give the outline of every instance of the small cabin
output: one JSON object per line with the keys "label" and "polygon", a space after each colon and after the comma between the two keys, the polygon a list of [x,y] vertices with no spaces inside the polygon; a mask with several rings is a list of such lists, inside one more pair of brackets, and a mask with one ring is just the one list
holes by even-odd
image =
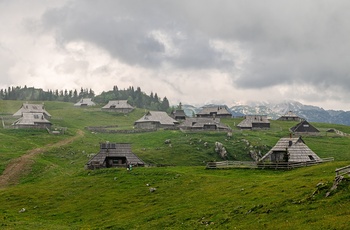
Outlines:
{"label": "small cabin", "polygon": [[246,115],[244,120],[240,122],[237,126],[238,127],[241,129],[246,129],[250,130],[259,129],[269,129],[270,127],[270,122],[267,117],[267,115]]}
{"label": "small cabin", "polygon": [[296,125],[290,128],[290,131],[294,133],[319,133],[320,131],[308,122],[305,120],[302,121]]}
{"label": "small cabin", "polygon": [[127,101],[128,100],[111,100],[104,106],[102,108],[103,111],[113,112],[122,113],[129,113],[133,111],[134,109],[134,107],[130,105]]}
{"label": "small cabin", "polygon": [[142,160],[135,155],[131,150],[131,145],[128,143],[111,143],[107,142],[105,143],[100,143],[100,151],[94,156],[90,159],[86,165],[87,170],[88,169],[110,168],[121,167],[127,167],[128,165],[139,166],[143,166],[146,164]]}
{"label": "small cabin", "polygon": [[78,102],[74,104],[74,106],[79,107],[95,106],[96,105],[92,100],[91,98],[81,98]]}
{"label": "small cabin", "polygon": [[28,128],[33,129],[31,128],[40,129],[50,129],[52,125],[51,122],[46,119],[44,113],[23,113],[21,117],[12,124],[13,127],[18,129],[19,128]]}
{"label": "small cabin", "polygon": [[196,114],[196,117],[209,118],[232,118],[232,114],[231,113],[228,109],[227,106],[223,105],[224,106],[213,106],[203,107],[201,111]]}
{"label": "small cabin", "polygon": [[168,128],[173,128],[179,124],[179,122],[171,117],[165,112],[161,111],[148,111],[143,117],[136,121],[134,123],[135,128],[140,129],[149,129]]}
{"label": "small cabin", "polygon": [[315,161],[319,162],[323,160],[307,146],[301,137],[297,138],[281,138],[272,149],[259,160],[261,162],[269,162],[273,163],[286,162],[294,162],[294,163]]}

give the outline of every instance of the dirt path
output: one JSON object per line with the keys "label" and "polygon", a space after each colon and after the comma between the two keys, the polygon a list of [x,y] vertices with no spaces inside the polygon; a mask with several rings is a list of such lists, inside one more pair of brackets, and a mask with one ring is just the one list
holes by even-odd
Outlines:
{"label": "dirt path", "polygon": [[58,142],[53,144],[49,144],[43,147],[34,149],[29,151],[25,154],[18,158],[12,160],[6,167],[6,168],[1,176],[0,174],[0,188],[3,188],[8,186],[11,185],[17,184],[22,176],[30,172],[31,166],[34,162],[34,160],[33,160],[35,156],[44,152],[48,150],[49,148],[54,147],[58,147],[66,145],[72,142],[78,138],[83,136],[84,132],[80,130],[78,130],[76,135],[75,136]]}

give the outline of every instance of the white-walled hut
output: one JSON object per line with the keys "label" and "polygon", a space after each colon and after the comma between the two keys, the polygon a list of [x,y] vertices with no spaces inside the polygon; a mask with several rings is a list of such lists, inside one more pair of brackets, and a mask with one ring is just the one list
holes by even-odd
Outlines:
{"label": "white-walled hut", "polygon": [[23,117],[21,116],[25,113],[42,113],[46,119],[50,119],[51,118],[51,114],[47,112],[45,108],[44,103],[40,104],[37,104],[23,103],[21,107],[17,112],[12,115],[15,117]]}
{"label": "white-walled hut", "polygon": [[129,113],[133,111],[134,109],[134,107],[130,105],[127,101],[128,100],[111,100],[104,106],[102,108],[103,111],[115,112],[120,113]]}
{"label": "white-walled hut", "polygon": [[96,105],[92,100],[92,98],[81,98],[78,102],[74,104],[74,106],[79,107],[95,106]]}
{"label": "white-walled hut", "polygon": [[179,124],[179,122],[171,117],[165,112],[161,111],[148,111],[143,117],[136,121],[134,123],[135,128],[142,129],[148,129],[167,128],[172,128]]}
{"label": "white-walled hut", "polygon": [[12,124],[13,127],[16,128],[27,128],[46,129],[50,129],[52,125],[52,123],[46,119],[44,114],[42,113],[23,113],[21,117]]}
{"label": "white-walled hut", "polygon": [[90,159],[86,165],[87,170],[88,169],[110,168],[115,167],[126,167],[129,165],[137,166],[141,166],[141,167],[145,165],[145,163],[132,152],[131,148],[131,144],[127,143],[111,143],[107,142],[105,143],[100,143],[100,151],[94,156]]}
{"label": "white-walled hut", "polygon": [[323,160],[307,146],[301,137],[296,138],[281,138],[272,149],[259,160],[259,162],[268,162],[272,163],[287,162],[299,163],[300,162],[320,162]]}

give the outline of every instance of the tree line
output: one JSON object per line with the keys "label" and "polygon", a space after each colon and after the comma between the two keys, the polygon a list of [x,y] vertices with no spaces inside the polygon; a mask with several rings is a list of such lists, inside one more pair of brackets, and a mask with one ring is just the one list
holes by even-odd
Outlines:
{"label": "tree line", "polygon": [[142,91],[140,87],[136,87],[136,91],[132,85],[126,89],[119,89],[115,85],[111,91],[103,92],[99,95],[95,95],[94,91],[91,88],[89,89],[81,87],[80,92],[76,89],[72,90],[57,90],[45,90],[38,88],[23,86],[25,87],[17,86],[15,87],[9,87],[6,89],[0,89],[0,100],[12,100],[35,101],[56,101],[71,102],[76,103],[79,99],[84,98],[92,98],[95,103],[100,104],[107,104],[111,100],[127,100],[129,104],[136,107],[145,109],[154,110],[169,111],[170,107],[168,99],[165,97],[162,99],[155,93],[152,92],[148,95]]}

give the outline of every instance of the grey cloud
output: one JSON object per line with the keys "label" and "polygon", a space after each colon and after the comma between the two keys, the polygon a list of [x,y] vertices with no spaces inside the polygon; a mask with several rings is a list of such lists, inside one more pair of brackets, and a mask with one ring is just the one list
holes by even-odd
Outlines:
{"label": "grey cloud", "polygon": [[[232,66],[232,62],[222,60],[221,56],[222,54],[209,45],[211,38],[203,33],[195,33],[193,28],[188,26],[182,17],[182,12],[175,12],[178,6],[170,1],[150,1],[155,4],[151,4],[140,1],[103,1],[103,4],[97,4],[93,1],[74,1],[74,3],[61,8],[48,10],[42,18],[42,24],[46,30],[55,32],[57,41],[62,44],[76,40],[81,40],[90,42],[106,50],[113,56],[128,64],[135,65],[141,65],[147,67],[158,67],[165,63],[169,63],[180,68],[215,68],[228,67]],[[157,40],[150,35],[151,31],[160,30],[171,36],[175,48],[179,49],[179,53],[175,56],[168,55],[161,41]],[[177,39],[174,35],[179,32],[184,33],[187,39]]]}

